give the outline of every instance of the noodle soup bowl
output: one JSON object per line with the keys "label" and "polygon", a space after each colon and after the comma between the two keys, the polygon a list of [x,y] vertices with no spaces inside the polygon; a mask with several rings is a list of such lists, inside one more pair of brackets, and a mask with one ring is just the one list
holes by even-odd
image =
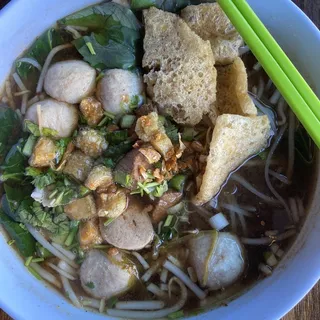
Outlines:
{"label": "noodle soup bowl", "polygon": [[[228,307],[217,307],[200,314],[193,316],[193,319],[254,320],[271,320],[280,318],[299,302],[318,280],[320,276],[320,253],[318,249],[320,241],[320,218],[318,214],[320,207],[320,189],[319,172],[315,167],[314,172],[314,186],[307,209],[308,215],[306,221],[293,245],[280,264],[271,276],[259,282],[236,299],[228,303]],[[16,253],[7,245],[5,237],[1,235],[0,240],[1,257],[0,262],[1,285],[0,290],[0,306],[16,320],[59,319],[90,319],[95,320],[109,318],[105,315],[91,314],[85,311],[74,307],[59,294],[36,279],[29,273]],[[318,59],[320,48],[320,32],[304,14],[289,0],[247,0],[286,52],[314,89],[316,93],[320,96],[320,65]],[[0,83],[3,83],[10,71],[13,62],[34,40],[38,36],[58,19],[84,7],[96,3],[91,0],[71,0],[67,1],[33,0],[26,1],[18,0],[12,0],[5,8],[0,11],[0,45],[1,49],[0,66]]]}

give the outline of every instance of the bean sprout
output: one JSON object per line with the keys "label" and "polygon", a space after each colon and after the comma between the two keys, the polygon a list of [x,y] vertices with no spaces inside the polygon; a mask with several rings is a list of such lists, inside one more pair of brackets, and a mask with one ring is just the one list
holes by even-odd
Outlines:
{"label": "bean sprout", "polygon": [[32,58],[24,57],[25,58],[21,58],[16,61],[16,62],[20,62],[27,63],[31,65],[40,71],[42,70],[42,67],[36,59]]}
{"label": "bean sprout", "polygon": [[81,304],[80,304],[79,300],[76,295],[70,284],[69,280],[65,277],[61,275],[61,278],[62,284],[66,294],[74,305],[77,307],[81,308]]}
{"label": "bean sprout", "polygon": [[67,278],[68,279],[73,281],[77,279],[75,277],[71,275],[67,272],[56,266],[52,263],[48,262],[47,265],[57,272],[61,275]]}
{"label": "bean sprout", "polygon": [[42,278],[46,280],[50,283],[54,285],[59,288],[61,288],[61,284],[55,276],[46,270],[38,264],[33,262],[31,262],[30,265],[30,267],[36,271]]}
{"label": "bean sprout", "polygon": [[150,267],[147,261],[137,252],[132,252],[132,255],[134,255],[143,267],[146,270],[150,268]]}
{"label": "bean sprout", "polygon": [[255,216],[251,213],[241,208],[237,205],[231,204],[227,204],[223,203],[222,202],[221,207],[230,211],[232,211],[239,214],[240,215],[246,216],[251,218]]}

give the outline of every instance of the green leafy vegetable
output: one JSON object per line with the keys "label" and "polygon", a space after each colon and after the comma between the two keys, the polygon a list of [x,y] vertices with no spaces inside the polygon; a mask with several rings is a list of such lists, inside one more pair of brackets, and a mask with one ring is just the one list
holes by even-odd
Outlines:
{"label": "green leafy vegetable", "polygon": [[36,137],[44,136],[47,137],[53,137],[53,138],[57,137],[58,133],[56,130],[49,128],[41,128],[41,130],[40,132],[39,126],[29,120],[25,120],[24,123],[24,125],[27,131],[28,131],[33,135]]}
{"label": "green leafy vegetable", "polygon": [[27,159],[22,153],[22,149],[24,145],[25,141],[22,139],[20,139],[17,144],[14,145],[10,150],[5,159],[5,163],[1,166],[2,174],[0,180],[5,181],[9,180],[13,182],[18,182],[23,180],[24,178],[24,169]]}
{"label": "green leafy vegetable", "polygon": [[[53,28],[51,28],[46,31],[38,38],[35,41],[31,46],[25,53],[24,58],[31,58],[37,61],[41,65],[43,65],[50,51],[56,46],[61,44],[65,42],[62,32]],[[26,62],[22,62],[18,59],[16,62],[16,68],[17,72],[22,79],[22,80],[26,80],[30,76],[36,76],[40,73],[36,68]]]}
{"label": "green leafy vegetable", "polygon": [[0,134],[0,164],[2,164],[8,152],[12,146],[18,139],[21,133],[21,120],[19,115],[9,107],[1,106],[0,109],[0,125],[1,129]]}
{"label": "green leafy vegetable", "polygon": [[137,42],[140,38],[140,25],[134,14],[130,9],[113,2],[109,2],[98,5],[92,6],[66,17],[58,22],[67,25],[74,25],[87,27],[90,33],[78,39],[73,42],[79,53],[83,56],[84,60],[90,63],[93,67],[102,69],[113,68],[119,68],[128,69],[133,68],[136,64],[136,60]]}
{"label": "green leafy vegetable", "polygon": [[128,131],[126,130],[116,130],[118,131],[108,132],[107,132],[106,136],[106,140],[111,144],[118,144],[127,140],[128,138]]}
{"label": "green leafy vegetable", "polygon": [[134,10],[140,10],[149,8],[153,6],[154,6],[162,10],[172,12],[177,12],[189,5],[197,5],[201,3],[215,2],[215,0],[209,0],[205,1],[199,0],[132,0],[131,3],[131,8]]}
{"label": "green leafy vegetable", "polygon": [[15,222],[8,217],[1,208],[0,210],[0,222],[8,233],[11,238],[13,239],[15,244],[20,252],[24,257],[28,257],[33,255],[35,251],[35,241],[31,234],[25,229],[21,227],[19,223]]}
{"label": "green leafy vegetable", "polygon": [[166,119],[164,124],[165,130],[167,135],[173,143],[178,143],[179,141],[178,129],[173,123],[173,122],[168,119]]}
{"label": "green leafy vegetable", "polygon": [[107,167],[114,168],[118,161],[128,152],[132,149],[133,142],[131,141],[126,141],[122,142],[117,145],[113,145],[109,146],[107,150],[104,153],[103,158],[103,162]]}
{"label": "green leafy vegetable", "polygon": [[52,184],[56,181],[57,177],[56,173],[51,169],[46,170],[48,171],[43,171],[37,168],[31,167],[27,167],[25,173],[25,175],[33,178],[32,183],[35,187],[41,190],[48,186]]}
{"label": "green leafy vegetable", "polygon": [[85,284],[88,288],[93,289],[95,288],[95,286],[93,282],[91,281],[92,282],[88,282]]}

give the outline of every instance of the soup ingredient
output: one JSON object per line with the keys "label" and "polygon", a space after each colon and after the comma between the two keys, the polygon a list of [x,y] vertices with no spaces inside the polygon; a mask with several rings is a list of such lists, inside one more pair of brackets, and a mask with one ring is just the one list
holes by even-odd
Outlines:
{"label": "soup ingredient", "polygon": [[20,224],[14,221],[6,215],[2,209],[0,209],[0,224],[2,224],[4,228],[8,233],[11,239],[14,240],[14,243],[17,247],[19,251],[24,257],[28,257],[33,255],[35,251],[35,241],[34,239],[28,231],[20,226]]}
{"label": "soup ingredient", "polygon": [[33,150],[32,155],[29,161],[30,166],[35,167],[47,167],[51,165],[49,164],[53,164],[56,157],[57,151],[57,147],[55,143],[52,139],[44,137],[41,137],[37,142]]}
{"label": "soup ingredient", "polygon": [[85,249],[87,249],[94,245],[96,245],[102,243],[102,240],[99,229],[99,220],[96,218],[85,221],[80,222],[79,233],[79,242],[81,247]]}
{"label": "soup ingredient", "polygon": [[98,212],[98,216],[101,217],[108,217],[108,219],[114,219],[118,217],[126,210],[128,203],[128,201],[126,193],[123,189],[120,188],[114,192],[113,191],[108,193],[101,193],[97,195],[96,200]]}
{"label": "soup ingredient", "polygon": [[154,234],[153,228],[148,213],[150,210],[149,206],[145,207],[139,198],[132,196],[129,199],[127,210],[119,217],[109,224],[105,225],[106,219],[100,219],[100,229],[102,237],[104,240],[118,248],[129,250],[139,250],[143,248],[152,241]]}
{"label": "soup ingredient", "polygon": [[[144,40],[144,47],[145,53],[143,57],[142,66],[150,71],[144,77],[144,81],[147,85],[147,94],[159,105],[159,109],[171,116],[177,123],[193,125],[199,123],[203,115],[214,109],[214,103],[216,99],[216,71],[214,67],[214,59],[210,45],[190,30],[186,23],[176,15],[159,10],[154,7],[144,11],[145,27],[146,32]],[[159,52],[159,43],[163,44]]]}
{"label": "soup ingredient", "polygon": [[91,6],[68,16],[58,22],[65,25],[78,26],[87,28],[88,33],[73,42],[79,53],[83,56],[84,60],[90,63],[92,67],[101,69],[101,70],[114,68],[125,69],[130,69],[136,65],[136,45],[137,41],[140,37],[140,24],[132,11],[128,8],[113,2],[109,2]]}
{"label": "soup ingredient", "polygon": [[124,254],[115,249],[116,254],[113,255],[96,250],[92,250],[88,251],[80,269],[80,277],[82,288],[91,296],[102,299],[103,298],[107,299],[125,292],[134,284],[133,266],[126,262]]}
{"label": "soup ingredient", "polygon": [[167,135],[163,124],[159,119],[157,112],[152,112],[147,115],[142,116],[138,119],[136,125],[135,130],[137,134],[140,139],[146,142],[150,142],[154,149],[158,151],[164,158],[166,160],[170,159],[174,154],[174,150],[173,145],[171,141]]}
{"label": "soup ingredient", "polygon": [[203,3],[201,4],[188,6],[181,11],[181,16],[191,29],[204,40],[209,40],[211,45],[215,60],[217,65],[226,65],[231,63],[239,56],[239,47],[243,44],[243,40],[219,5],[218,3]]}
{"label": "soup ingredient", "polygon": [[101,103],[105,111],[109,112],[115,115],[122,114],[130,111],[138,107],[140,101],[140,97],[143,93],[143,89],[142,80],[140,76],[132,72],[127,70],[116,69],[112,69],[105,72],[104,76],[99,82],[97,88],[97,96]]}
{"label": "soup ingredient", "polygon": [[85,154],[79,150],[75,150],[69,157],[63,170],[63,172],[74,177],[77,181],[84,182],[87,178],[92,169],[93,165],[93,159]]}
{"label": "soup ingredient", "polygon": [[114,173],[115,171],[114,177],[116,182],[129,189],[134,190],[137,186],[137,182],[143,182],[144,178],[141,174],[140,168],[142,168],[146,171],[152,168],[152,166],[149,162],[147,158],[141,153],[140,153],[138,149],[133,149],[124,156],[118,163],[116,167]]}
{"label": "soup ingredient", "polygon": [[99,133],[99,131],[89,128],[82,128],[75,139],[75,145],[87,155],[91,157],[96,158],[98,157],[107,149],[108,145],[103,135]]}
{"label": "soup ingredient", "polygon": [[171,314],[173,314],[179,310],[185,305],[187,301],[188,293],[186,288],[184,284],[176,277],[172,277],[169,283],[170,287],[174,282],[178,284],[180,289],[181,295],[179,299],[173,306],[165,308],[160,310],[154,311],[143,311],[129,310],[107,309],[107,314],[111,316],[124,318],[139,319],[149,319],[162,318],[166,317]]}
{"label": "soup ingredient", "polygon": [[0,164],[2,164],[4,160],[6,155],[14,143],[17,141],[21,131],[21,120],[18,114],[10,108],[5,105],[0,105],[0,125],[1,129],[0,136]]}
{"label": "soup ingredient", "polygon": [[202,286],[206,286],[211,290],[216,290],[225,288],[234,283],[242,274],[245,268],[245,263],[244,250],[237,236],[230,233],[222,232],[218,233],[214,231],[201,233],[197,236],[190,239],[189,244],[190,253],[189,256],[189,260],[191,265],[197,273],[198,280]]}
{"label": "soup ingredient", "polygon": [[57,100],[72,104],[80,103],[82,99],[86,98],[92,94],[95,88],[96,71],[85,62],[81,60],[68,60],[55,63],[49,68],[44,80],[44,89],[48,95]]}
{"label": "soup ingredient", "polygon": [[229,225],[229,223],[225,216],[222,212],[219,213],[214,215],[209,219],[209,223],[213,229],[219,231],[223,229]]}
{"label": "soup ingredient", "polygon": [[57,101],[53,99],[45,99],[34,104],[29,107],[26,113],[25,120],[29,120],[36,124],[40,127],[52,129],[57,132],[57,138],[63,138],[70,137],[77,126],[78,122],[78,112],[76,107],[72,105],[62,102]]}
{"label": "soup ingredient", "polygon": [[64,211],[68,217],[74,220],[80,220],[92,218],[96,216],[97,212],[96,208],[95,201],[92,195],[87,195],[86,197],[79,199],[75,200],[68,204],[64,207]]}
{"label": "soup ingredient", "polygon": [[90,97],[83,99],[80,104],[80,110],[87,122],[89,126],[97,126],[100,122],[104,116],[104,112],[101,103],[94,97]]}
{"label": "soup ingredient", "polygon": [[181,192],[177,192],[169,190],[158,200],[154,206],[154,209],[152,213],[152,222],[154,223],[158,223],[166,217],[168,213],[167,214],[168,209],[174,206],[181,201],[183,195]]}
{"label": "soup ingredient", "polygon": [[[229,115],[225,114],[218,117],[213,133],[210,145],[210,151],[207,159],[207,163],[205,171],[199,191],[193,200],[194,204],[201,205],[207,202],[218,192],[230,173],[251,156],[259,152],[266,147],[270,136],[270,124],[267,116],[251,117],[244,117],[237,115]],[[215,177],[214,181],[211,177]]]}
{"label": "soup ingredient", "polygon": [[107,187],[113,183],[113,178],[111,169],[103,165],[96,165],[90,172],[85,182],[85,186],[91,190],[96,190],[99,186]]}
{"label": "soup ingredient", "polygon": [[218,76],[217,77],[217,108],[221,114],[236,114],[246,116],[257,116],[257,109],[255,106],[248,93],[247,73],[243,62],[240,58],[236,58],[233,63],[227,66],[222,67],[217,67]]}

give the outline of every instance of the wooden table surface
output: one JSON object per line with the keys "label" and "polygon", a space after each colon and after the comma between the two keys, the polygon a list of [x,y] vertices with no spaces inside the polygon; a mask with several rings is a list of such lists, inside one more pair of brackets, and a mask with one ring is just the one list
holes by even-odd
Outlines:
{"label": "wooden table surface", "polygon": [[[301,302],[291,311],[281,320],[320,320],[320,281]],[[319,28],[320,25],[320,0],[293,0],[308,15]],[[4,312],[0,308],[0,320],[11,320],[11,318]],[[0,8],[6,4],[9,0],[0,0]]]}

